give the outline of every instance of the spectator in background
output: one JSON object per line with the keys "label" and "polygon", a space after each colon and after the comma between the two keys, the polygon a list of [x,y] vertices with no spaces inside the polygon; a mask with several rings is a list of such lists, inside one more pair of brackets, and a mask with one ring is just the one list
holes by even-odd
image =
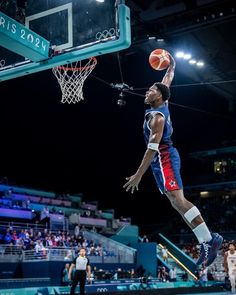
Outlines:
{"label": "spectator in background", "polygon": [[143,265],[140,265],[137,269],[136,273],[137,271],[137,276],[139,277],[143,277],[146,271],[143,267]]}
{"label": "spectator in background", "polygon": [[96,233],[97,231],[96,227],[94,225],[91,230],[91,232]]}
{"label": "spectator in background", "polygon": [[202,287],[205,287],[207,283],[208,279],[207,273],[208,271],[207,267],[202,266],[199,272],[199,282]]}
{"label": "spectator in background", "polygon": [[26,237],[25,231],[26,230],[22,229],[19,235],[19,238],[22,238],[24,241]]}
{"label": "spectator in background", "polygon": [[176,282],[177,275],[176,268],[174,267],[172,267],[169,272],[169,276],[170,282]]}
{"label": "spectator in background", "polygon": [[168,250],[165,245],[163,249],[162,247],[162,257],[165,262],[168,263]]}
{"label": "spectator in background", "polygon": [[141,240],[143,243],[148,243],[149,241],[149,240],[145,234]]}
{"label": "spectator in background", "polygon": [[130,271],[130,278],[136,278],[136,274],[134,269],[132,268]]}
{"label": "spectator in background", "polygon": [[185,271],[182,276],[182,280],[184,281],[188,281],[188,273]]}
{"label": "spectator in background", "polygon": [[44,247],[41,240],[37,240],[36,242],[35,249],[36,254],[40,253],[40,250],[41,252],[44,248]]}
{"label": "spectator in background", "polygon": [[66,263],[62,273],[62,285],[64,286],[68,286],[70,282],[69,278],[68,277],[70,265],[69,263]]}
{"label": "spectator in background", "polygon": [[166,282],[169,278],[168,272],[167,272],[165,267],[164,266],[160,268],[158,272],[158,278],[161,279],[162,282]]}
{"label": "spectator in background", "polygon": [[6,235],[5,233],[4,240],[5,244],[10,244],[12,240],[12,236],[9,230],[7,230]]}
{"label": "spectator in background", "polygon": [[74,232],[75,237],[78,238],[78,237],[80,233],[80,227],[78,223],[75,227]]}
{"label": "spectator in background", "polygon": [[83,237],[86,230],[85,226],[83,224],[81,230],[81,234]]}
{"label": "spectator in background", "polygon": [[72,261],[73,257],[72,256],[72,252],[73,251],[69,250],[68,249],[67,254],[64,258],[64,260]]}

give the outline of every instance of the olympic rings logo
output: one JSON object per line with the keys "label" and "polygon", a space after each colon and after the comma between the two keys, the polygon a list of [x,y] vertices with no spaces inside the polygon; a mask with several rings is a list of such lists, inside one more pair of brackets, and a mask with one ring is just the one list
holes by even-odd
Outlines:
{"label": "olympic rings logo", "polygon": [[97,292],[102,292],[100,293],[104,292],[108,292],[108,289],[106,288],[97,288]]}
{"label": "olympic rings logo", "polygon": [[105,30],[101,32],[98,32],[96,35],[96,39],[99,40],[105,39],[108,38],[115,36],[115,34],[116,30],[113,28],[108,29],[110,30]]}
{"label": "olympic rings logo", "polygon": [[0,60],[0,68],[5,66],[5,60],[1,59],[3,60]]}

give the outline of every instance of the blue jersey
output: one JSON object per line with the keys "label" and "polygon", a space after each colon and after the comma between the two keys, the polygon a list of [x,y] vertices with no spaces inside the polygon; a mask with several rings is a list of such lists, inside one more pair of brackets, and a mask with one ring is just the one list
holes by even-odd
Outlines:
{"label": "blue jersey", "polygon": [[168,102],[165,102],[161,107],[146,110],[144,124],[144,135],[146,143],[148,144],[151,133],[150,123],[153,117],[159,114],[164,117],[165,121],[162,138],[159,144],[159,148],[157,152],[152,161],[151,166],[156,182],[161,192],[165,193],[169,191],[179,190],[183,188],[180,172],[180,158],[177,150],[172,146],[172,142],[171,137],[173,130],[168,107]]}
{"label": "blue jersey", "polygon": [[144,126],[144,136],[146,143],[148,143],[151,132],[150,123],[152,119],[155,115],[160,114],[164,117],[165,121],[162,138],[161,137],[160,145],[163,145],[172,146],[172,143],[171,136],[173,132],[172,123],[170,117],[169,109],[168,106],[168,102],[165,102],[163,105],[157,108],[150,109],[146,110],[145,115]]}

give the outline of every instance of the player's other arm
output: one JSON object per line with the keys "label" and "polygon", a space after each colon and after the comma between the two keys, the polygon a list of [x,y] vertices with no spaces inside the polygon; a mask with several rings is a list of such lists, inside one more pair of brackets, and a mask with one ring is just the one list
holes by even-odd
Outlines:
{"label": "player's other arm", "polygon": [[170,86],[174,77],[174,74],[176,63],[174,59],[171,54],[169,54],[170,58],[170,64],[166,72],[164,77],[163,78],[161,83],[165,84],[167,87],[171,87]]}
{"label": "player's other arm", "polygon": [[136,172],[133,176],[129,177],[126,178],[127,182],[123,187],[128,191],[129,191],[130,189],[132,194],[136,188],[138,190],[139,181],[140,182],[142,177],[147,170],[151,163],[158,149],[158,145],[160,142],[162,137],[164,126],[165,120],[163,116],[158,114],[151,120],[150,128],[151,126],[151,135],[149,139],[149,142],[148,147],[144,155],[140,165]]}
{"label": "player's other arm", "polygon": [[224,266],[224,269],[227,274],[228,272],[228,266],[227,259],[228,253],[226,252],[224,256],[224,264],[223,262]]}

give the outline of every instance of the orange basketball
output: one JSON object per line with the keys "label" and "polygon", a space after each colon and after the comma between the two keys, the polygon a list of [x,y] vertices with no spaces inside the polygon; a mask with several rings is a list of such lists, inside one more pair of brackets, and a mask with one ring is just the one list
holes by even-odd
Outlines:
{"label": "orange basketball", "polygon": [[166,69],[168,67],[170,63],[170,59],[169,54],[166,50],[162,49],[155,49],[157,50],[152,51],[149,57],[149,62],[152,68],[159,71]]}

